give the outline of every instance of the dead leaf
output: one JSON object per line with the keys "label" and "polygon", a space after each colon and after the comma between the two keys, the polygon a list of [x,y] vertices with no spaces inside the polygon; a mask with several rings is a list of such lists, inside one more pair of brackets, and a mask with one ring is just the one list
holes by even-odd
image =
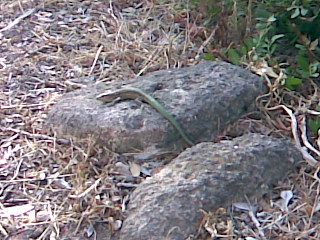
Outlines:
{"label": "dead leaf", "polygon": [[141,166],[135,163],[131,162],[130,164],[129,162],[130,167],[130,171],[132,175],[132,176],[137,177],[139,177],[141,172]]}
{"label": "dead leaf", "polygon": [[18,216],[26,213],[34,209],[34,206],[30,204],[23,204],[25,205],[21,205],[10,207],[4,208],[0,210],[0,216],[3,217],[14,216]]}

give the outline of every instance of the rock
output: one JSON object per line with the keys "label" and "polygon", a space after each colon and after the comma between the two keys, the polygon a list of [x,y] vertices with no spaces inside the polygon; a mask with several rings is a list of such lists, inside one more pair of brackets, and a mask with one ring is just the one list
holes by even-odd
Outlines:
{"label": "rock", "polygon": [[246,197],[258,197],[264,193],[267,187],[285,177],[290,170],[294,169],[295,164],[303,158],[293,144],[286,140],[255,134],[248,134],[229,141],[225,141],[216,144],[205,142],[186,150],[158,173],[142,182],[133,193],[128,208],[128,215],[119,234],[116,239],[147,240],[170,239],[186,239],[189,235],[196,234],[203,215],[200,210],[211,211],[221,207],[225,207],[236,201],[246,201]]}
{"label": "rock", "polygon": [[82,139],[90,136],[98,145],[106,146],[119,153],[140,152],[147,149],[160,149],[164,151],[176,150],[180,152],[186,145],[180,135],[166,119],[148,104],[130,100],[117,103],[112,106],[108,106],[97,100],[96,96],[102,92],[114,90],[122,85],[132,86],[141,89],[154,97],[163,104],[166,110],[174,115],[176,119],[182,126],[186,134],[196,143],[213,140],[216,136],[224,130],[227,125],[233,123],[246,113],[253,104],[257,96],[266,90],[259,77],[244,69],[224,62],[203,62],[195,66],[177,69],[158,71],[142,77],[122,83],[118,83],[108,86],[102,84],[90,85],[86,88],[66,94],[53,108],[48,115],[48,126],[57,132],[58,136],[78,138]]}

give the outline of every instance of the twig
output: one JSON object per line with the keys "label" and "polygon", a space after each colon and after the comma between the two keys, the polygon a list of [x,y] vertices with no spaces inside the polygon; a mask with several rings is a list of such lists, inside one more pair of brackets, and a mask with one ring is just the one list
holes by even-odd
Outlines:
{"label": "twig", "polygon": [[20,170],[20,168],[24,159],[23,157],[22,157],[19,162],[17,167],[14,173],[14,175],[10,180],[10,182],[15,179],[18,175]]}
{"label": "twig", "polygon": [[18,104],[14,105],[0,106],[0,109],[6,109],[21,108],[27,108],[32,107],[45,106],[56,103],[54,102],[47,102],[49,103],[45,103],[29,104]]}
{"label": "twig", "polygon": [[267,110],[271,110],[284,109],[290,117],[291,119],[291,129],[295,143],[296,146],[303,156],[307,163],[314,167],[315,167],[319,166],[319,162],[312,157],[306,150],[306,149],[301,146],[300,140],[298,134],[298,126],[296,118],[293,113],[292,110],[287,107],[283,105],[280,105],[278,106],[267,108]]}
{"label": "twig", "polygon": [[5,27],[1,29],[0,28],[0,32],[2,32],[10,29],[19,23],[20,21],[29,16],[36,10],[34,9],[30,9],[10,23]]}
{"label": "twig", "polygon": [[158,48],[154,50],[152,54],[150,54],[148,58],[144,67],[140,70],[138,74],[135,75],[138,76],[142,75],[151,64],[153,61],[155,57],[157,57],[160,51],[160,49]]}
{"label": "twig", "polygon": [[[23,182],[28,182],[41,181],[41,179],[37,178],[26,178],[22,179],[18,179],[4,180],[0,180],[0,183],[6,183],[15,184]],[[77,175],[75,174],[66,174],[62,175],[59,175],[59,178],[70,177]],[[58,177],[54,176],[49,176],[44,179],[50,180],[50,179],[54,180]]]}
{"label": "twig", "polygon": [[301,138],[304,144],[309,150],[313,151],[316,155],[320,157],[320,151],[319,151],[312,146],[309,142],[307,137],[306,120],[305,116],[303,116],[301,123],[300,129],[301,131]]}
{"label": "twig", "polygon": [[308,113],[312,115],[316,115],[320,116],[320,112],[318,111],[306,109],[304,110],[307,114]]}
{"label": "twig", "polygon": [[103,48],[103,46],[101,45],[96,53],[95,58],[92,65],[90,70],[89,75],[89,77],[92,73],[96,64],[100,54]]}
{"label": "twig", "polygon": [[76,198],[78,199],[84,197],[86,195],[92,190],[97,187],[97,186],[102,179],[100,178],[96,180],[95,183],[83,192],[81,194],[75,195],[71,195],[68,197],[72,198]]}
{"label": "twig", "polygon": [[66,145],[70,144],[70,140],[64,139],[57,139],[53,137],[47,136],[49,135],[39,134],[33,134],[26,131],[21,130],[8,127],[6,128],[0,127],[1,131],[10,131],[24,135],[25,135],[29,137],[42,140],[46,140],[55,141],[60,144],[66,144]]}
{"label": "twig", "polygon": [[200,56],[203,52],[204,48],[208,45],[211,40],[215,35],[216,30],[218,29],[218,24],[212,31],[208,38],[205,40],[199,48],[195,57],[196,60],[199,59]]}

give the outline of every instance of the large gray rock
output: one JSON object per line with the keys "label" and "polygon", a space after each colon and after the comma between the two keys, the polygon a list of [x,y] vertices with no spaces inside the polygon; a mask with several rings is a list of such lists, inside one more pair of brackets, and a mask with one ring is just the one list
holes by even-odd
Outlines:
{"label": "large gray rock", "polygon": [[183,152],[157,174],[141,183],[132,194],[128,209],[128,215],[120,232],[120,236],[116,236],[114,239],[133,240],[185,239],[192,234],[196,234],[203,215],[200,210],[210,211],[221,207],[225,207],[235,201],[246,201],[246,197],[261,195],[272,184],[285,177],[288,173],[302,157],[297,149],[289,141],[256,134],[249,134],[232,140],[219,143],[201,143]]}
{"label": "large gray rock", "polygon": [[106,146],[117,152],[124,153],[144,150],[152,148],[167,150],[177,150],[178,152],[186,146],[184,141],[170,123],[154,109],[147,104],[135,101],[123,101],[109,107],[94,98],[100,93],[114,90],[123,84],[139,88],[158,99],[183,127],[187,135],[196,143],[213,140],[229,124],[234,122],[244,115],[253,104],[255,99],[265,88],[260,78],[245,69],[222,62],[203,62],[195,66],[185,68],[159,71],[124,83],[114,84],[109,86],[98,84],[66,94],[53,108],[48,115],[49,126],[61,136],[84,138],[90,136],[100,145]]}

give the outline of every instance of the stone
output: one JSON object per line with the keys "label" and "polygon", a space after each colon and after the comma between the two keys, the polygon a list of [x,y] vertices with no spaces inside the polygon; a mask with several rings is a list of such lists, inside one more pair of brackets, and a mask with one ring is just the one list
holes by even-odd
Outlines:
{"label": "stone", "polygon": [[119,234],[114,239],[148,240],[169,239],[181,240],[186,239],[191,235],[196,236],[203,214],[200,210],[213,211],[221,207],[225,207],[236,201],[246,201],[252,197],[258,197],[265,193],[270,186],[283,178],[295,168],[296,163],[302,160],[301,154],[290,141],[257,134],[247,134],[229,141],[223,141],[219,143],[204,142],[186,150],[174,159],[159,172],[152,177],[148,178],[137,187],[132,194],[128,209],[128,215]]}
{"label": "stone", "polygon": [[258,95],[264,92],[266,88],[260,78],[249,71],[225,62],[213,62],[205,61],[197,65],[178,69],[163,70],[120,83],[113,83],[108,86],[104,84],[93,84],[81,89],[66,94],[52,109],[48,115],[48,126],[61,137],[70,137],[82,139],[90,137],[99,145],[108,147],[115,152],[122,153],[140,152],[149,149],[160,149],[164,151],[174,151],[181,152],[186,146],[185,142],[171,124],[159,113],[148,104],[133,100],[119,102],[111,106],[104,104],[96,99],[97,95],[103,92],[112,91],[124,85],[138,88],[151,95],[163,105],[167,111],[173,114],[176,119],[181,125],[187,135],[196,143],[207,141],[211,141],[230,124],[236,121],[250,110],[254,105],[255,100]]}

